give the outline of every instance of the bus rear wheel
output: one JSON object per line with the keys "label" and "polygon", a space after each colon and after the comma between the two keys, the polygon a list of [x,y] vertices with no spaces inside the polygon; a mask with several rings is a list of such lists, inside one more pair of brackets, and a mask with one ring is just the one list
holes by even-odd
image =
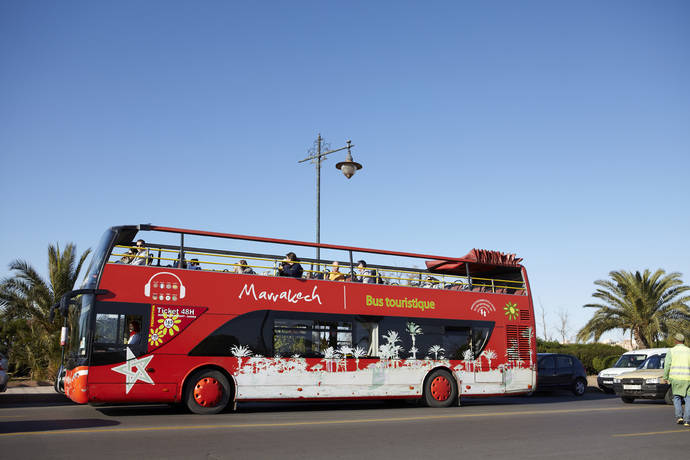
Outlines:
{"label": "bus rear wheel", "polygon": [[231,387],[229,382],[225,375],[219,371],[206,369],[196,372],[188,379],[188,384],[185,391],[185,402],[188,409],[192,412],[198,414],[215,414],[224,410],[227,406],[231,397]]}
{"label": "bus rear wheel", "polygon": [[451,405],[457,400],[458,394],[457,384],[448,371],[441,369],[437,369],[430,374],[426,380],[424,386],[424,397],[426,404],[430,407],[447,407]]}

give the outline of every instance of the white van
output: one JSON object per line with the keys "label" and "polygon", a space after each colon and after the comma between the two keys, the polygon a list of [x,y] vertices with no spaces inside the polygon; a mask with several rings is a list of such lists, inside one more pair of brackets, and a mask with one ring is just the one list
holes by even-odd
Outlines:
{"label": "white van", "polygon": [[617,361],[613,367],[602,370],[597,377],[597,383],[600,389],[607,393],[614,393],[613,384],[613,378],[627,372],[633,371],[645,361],[649,356],[666,353],[669,348],[650,348],[630,351],[623,354]]}

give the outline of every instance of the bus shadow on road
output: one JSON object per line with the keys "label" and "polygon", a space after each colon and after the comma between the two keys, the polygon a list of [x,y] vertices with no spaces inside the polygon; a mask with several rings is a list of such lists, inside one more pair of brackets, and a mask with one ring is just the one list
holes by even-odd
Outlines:
{"label": "bus shadow on road", "polygon": [[87,418],[89,419],[71,419],[57,420],[53,419],[0,422],[0,434],[55,431],[64,430],[87,429],[111,427],[120,424],[120,422],[109,420]]}
{"label": "bus shadow on road", "polygon": [[120,404],[116,405],[101,405],[94,408],[105,416],[113,417],[140,416],[159,416],[163,415],[190,414],[183,405],[169,404]]}
{"label": "bus shadow on road", "polygon": [[[336,411],[360,411],[382,409],[405,409],[424,405],[414,400],[368,400],[364,401],[346,400],[338,401],[307,401],[273,402],[247,402],[238,404],[237,411],[226,409],[222,414],[233,414],[270,413]],[[112,417],[178,415],[192,415],[183,405],[129,405],[111,405],[95,407],[99,412],[106,416]]]}
{"label": "bus shadow on road", "polygon": [[[427,407],[419,400],[401,400],[361,400],[295,401],[247,402],[238,404],[236,412],[227,408],[222,414],[282,413],[301,412],[338,411],[397,410]],[[567,391],[546,391],[536,392],[532,395],[489,397],[462,397],[461,406],[483,406],[530,405],[619,399],[616,395],[608,394],[598,391],[591,391],[580,397],[576,397]],[[176,415],[193,415],[182,405],[123,404],[96,406],[97,410],[106,416],[113,417]]]}

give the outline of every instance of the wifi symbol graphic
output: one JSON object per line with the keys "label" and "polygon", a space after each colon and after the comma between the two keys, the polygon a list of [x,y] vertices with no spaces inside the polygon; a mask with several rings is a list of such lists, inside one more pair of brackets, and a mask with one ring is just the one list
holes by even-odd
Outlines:
{"label": "wifi symbol graphic", "polygon": [[475,301],[470,308],[473,311],[478,312],[481,316],[486,317],[489,313],[493,313],[496,309],[491,303],[491,302],[485,299],[480,299]]}

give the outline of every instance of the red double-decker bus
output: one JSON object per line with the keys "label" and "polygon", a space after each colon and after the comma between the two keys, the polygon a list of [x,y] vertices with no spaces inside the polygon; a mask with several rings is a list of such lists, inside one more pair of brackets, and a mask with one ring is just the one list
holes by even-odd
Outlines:
{"label": "red double-decker bus", "polygon": [[[59,307],[69,328],[62,381],[66,395],[77,403],[182,402],[195,413],[215,413],[242,401],[320,399],[422,398],[428,405],[441,407],[459,403],[461,397],[527,393],[535,387],[536,351],[533,308],[526,271],[516,256],[495,251],[473,250],[464,257],[446,257],[144,225],[112,227],[106,232],[95,251],[82,287],[64,296]],[[322,259],[304,257],[318,247]]]}

